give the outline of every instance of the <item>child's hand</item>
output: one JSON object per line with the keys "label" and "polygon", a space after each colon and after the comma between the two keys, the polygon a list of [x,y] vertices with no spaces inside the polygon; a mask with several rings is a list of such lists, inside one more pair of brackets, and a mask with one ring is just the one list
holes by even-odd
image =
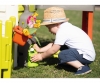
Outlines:
{"label": "child's hand", "polygon": [[32,56],[30,60],[32,61],[30,62],[33,62],[42,61],[43,59],[41,54],[34,54],[36,55]]}
{"label": "child's hand", "polygon": [[40,52],[40,47],[36,44],[34,44],[33,48],[38,52]]}

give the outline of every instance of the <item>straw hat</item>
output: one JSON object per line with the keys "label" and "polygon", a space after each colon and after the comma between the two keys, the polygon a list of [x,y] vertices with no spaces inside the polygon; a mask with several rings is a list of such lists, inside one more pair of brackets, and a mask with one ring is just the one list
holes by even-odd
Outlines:
{"label": "straw hat", "polygon": [[63,8],[57,7],[49,7],[51,8],[46,8],[48,9],[44,10],[44,18],[42,23],[40,24],[42,25],[46,25],[58,23],[63,22],[65,22],[69,20],[69,18],[66,18],[66,16]]}

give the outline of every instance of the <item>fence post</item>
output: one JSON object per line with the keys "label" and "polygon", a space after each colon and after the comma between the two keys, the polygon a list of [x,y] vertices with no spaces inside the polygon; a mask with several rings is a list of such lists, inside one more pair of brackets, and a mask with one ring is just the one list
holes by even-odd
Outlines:
{"label": "fence post", "polygon": [[12,62],[12,28],[13,24],[11,20],[7,20],[5,23],[5,36],[2,41],[2,46],[4,46],[4,48],[2,48],[2,57],[3,55],[2,60],[2,64],[3,74],[3,78],[10,78],[11,76]]}
{"label": "fence post", "polygon": [[88,35],[92,40],[92,35],[93,23],[93,11],[83,11],[82,16],[83,14],[82,21],[82,28]]}
{"label": "fence post", "polygon": [[15,19],[10,18],[10,20],[7,20],[5,23],[5,34],[6,35],[2,36],[2,22],[0,19],[0,78],[10,78],[11,77],[12,63],[13,63],[12,60],[12,29],[14,24],[15,26]]}

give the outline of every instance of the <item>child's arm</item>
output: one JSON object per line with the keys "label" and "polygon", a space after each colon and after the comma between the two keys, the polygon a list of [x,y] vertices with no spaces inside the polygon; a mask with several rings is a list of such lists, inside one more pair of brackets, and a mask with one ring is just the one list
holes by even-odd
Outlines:
{"label": "child's arm", "polygon": [[49,44],[41,48],[36,44],[35,43],[33,47],[37,52],[41,52],[39,53],[47,51],[48,49],[52,47],[53,43],[49,43]]}

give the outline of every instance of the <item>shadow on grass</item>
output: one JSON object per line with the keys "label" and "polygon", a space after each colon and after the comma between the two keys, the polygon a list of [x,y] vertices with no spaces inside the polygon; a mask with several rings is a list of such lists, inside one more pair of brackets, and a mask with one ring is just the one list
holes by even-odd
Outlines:
{"label": "shadow on grass", "polygon": [[[54,65],[54,67],[58,69],[59,70],[64,69],[66,71],[72,72],[76,72],[76,69],[73,67],[69,65],[65,64],[59,64],[60,62],[58,58],[50,57],[51,58],[47,58],[42,61],[43,62],[47,62],[45,64],[41,64],[45,66],[47,65],[52,66],[50,65]],[[55,65],[55,64],[56,64],[57,65]]]}
{"label": "shadow on grass", "polygon": [[54,68],[60,69],[58,70],[63,69],[66,71],[71,72],[76,72],[78,70],[73,67],[69,65],[65,64],[61,64],[59,65],[58,65]]}

